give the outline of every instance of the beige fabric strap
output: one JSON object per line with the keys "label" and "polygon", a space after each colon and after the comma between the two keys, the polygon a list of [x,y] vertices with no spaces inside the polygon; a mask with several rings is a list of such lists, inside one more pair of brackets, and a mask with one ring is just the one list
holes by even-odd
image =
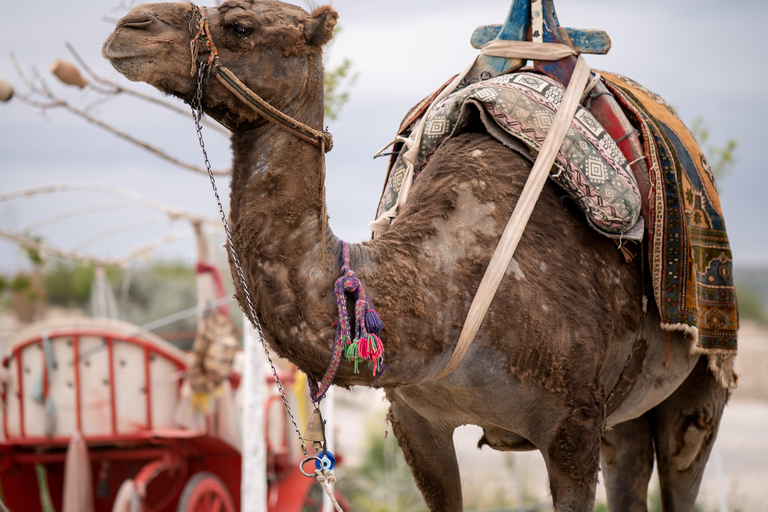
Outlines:
{"label": "beige fabric strap", "polygon": [[482,55],[497,57],[549,61],[555,61],[570,56],[574,56],[578,53],[571,47],[563,44],[555,43],[539,43],[523,41],[515,41],[493,40],[485,45],[481,50]]}
{"label": "beige fabric strap", "polygon": [[562,144],[580,101],[581,95],[587,84],[590,74],[590,70],[584,59],[580,55],[565,95],[519,199],[488,266],[471,305],[458,341],[453,353],[446,365],[435,379],[439,379],[448,375],[459,365],[473,341],[480,327],[513,255]]}

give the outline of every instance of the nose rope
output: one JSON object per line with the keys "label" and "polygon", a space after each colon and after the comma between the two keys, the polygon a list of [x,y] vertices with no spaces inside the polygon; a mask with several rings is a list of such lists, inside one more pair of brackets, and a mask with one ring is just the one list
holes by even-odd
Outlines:
{"label": "nose rope", "polygon": [[193,9],[193,17],[191,23],[191,29],[194,35],[193,39],[190,43],[190,48],[192,55],[192,60],[190,76],[196,76],[199,51],[201,42],[209,53],[207,65],[209,70],[213,69],[215,61],[218,64],[218,51],[213,42],[211,35],[207,17],[202,6],[196,6],[192,3]]}

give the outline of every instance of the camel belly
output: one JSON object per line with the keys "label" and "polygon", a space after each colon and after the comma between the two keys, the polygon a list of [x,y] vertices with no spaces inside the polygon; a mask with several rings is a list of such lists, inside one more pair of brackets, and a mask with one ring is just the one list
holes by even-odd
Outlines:
{"label": "camel belly", "polygon": [[483,427],[483,435],[478,442],[478,449],[486,445],[495,450],[502,451],[515,451],[520,452],[537,450],[536,446],[528,440],[521,436],[515,433],[495,427]]}
{"label": "camel belly", "polygon": [[670,333],[668,338],[667,333],[656,327],[654,334],[649,336],[648,349],[643,368],[636,381],[627,395],[614,411],[606,419],[606,427],[609,428],[620,423],[637,418],[662,402],[671,395],[688,376],[696,365],[700,355],[690,353],[690,343],[682,333]]}

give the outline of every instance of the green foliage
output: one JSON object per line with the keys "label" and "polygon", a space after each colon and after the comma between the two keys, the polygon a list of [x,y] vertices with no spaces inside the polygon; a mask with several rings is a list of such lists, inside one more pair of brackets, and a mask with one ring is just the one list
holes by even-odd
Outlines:
{"label": "green foliage", "polygon": [[[336,120],[342,108],[349,99],[349,92],[356,82],[359,73],[352,72],[352,68],[353,62],[346,57],[343,62],[334,68],[325,70],[324,80],[325,96],[325,115],[327,119]],[[336,37],[341,31],[341,27],[337,26],[334,29],[334,37],[328,45],[328,52]]]}
{"label": "green foliage", "polygon": [[715,146],[710,143],[710,129],[702,117],[697,117],[691,124],[690,129],[706,155],[714,175],[716,179],[720,179],[731,172],[736,161],[735,153],[738,147],[738,142],[734,139],[728,139],[723,147]]}
{"label": "green foliage", "polygon": [[737,293],[739,314],[740,318],[752,320],[764,324],[768,324],[768,314],[766,311],[766,307],[760,294],[755,288],[745,283],[737,283]]}
{"label": "green foliage", "polygon": [[20,273],[15,275],[11,283],[11,290],[15,293],[23,292],[27,290],[31,287],[32,283],[32,279],[28,274],[24,273]]}
{"label": "green foliage", "polygon": [[39,267],[43,265],[44,261],[40,253],[37,249],[26,249],[28,259],[32,262],[35,267]]}
{"label": "green foliage", "polygon": [[338,487],[349,498],[352,510],[372,512],[426,512],[427,508],[416,486],[396,440],[393,435],[383,436],[380,431],[370,429],[362,466],[345,473],[343,465],[339,467],[340,477]]}
{"label": "green foliage", "polygon": [[43,284],[48,296],[48,300],[52,304],[70,308],[84,308],[88,303],[96,271],[92,265],[84,265],[57,261],[43,271]]}
{"label": "green foliage", "polygon": [[[195,271],[193,267],[183,262],[165,262],[161,261],[134,271],[127,301],[121,315],[130,322],[141,325],[149,322],[195,306],[197,302]],[[196,327],[196,318],[192,316],[162,327],[161,331],[194,331]]]}

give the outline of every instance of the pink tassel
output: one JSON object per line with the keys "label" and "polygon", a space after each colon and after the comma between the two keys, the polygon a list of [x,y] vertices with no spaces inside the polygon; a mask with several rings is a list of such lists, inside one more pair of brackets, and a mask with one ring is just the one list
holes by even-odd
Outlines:
{"label": "pink tassel", "polygon": [[383,344],[376,334],[370,334],[359,341],[359,353],[360,357],[370,362],[376,362],[383,354]]}

